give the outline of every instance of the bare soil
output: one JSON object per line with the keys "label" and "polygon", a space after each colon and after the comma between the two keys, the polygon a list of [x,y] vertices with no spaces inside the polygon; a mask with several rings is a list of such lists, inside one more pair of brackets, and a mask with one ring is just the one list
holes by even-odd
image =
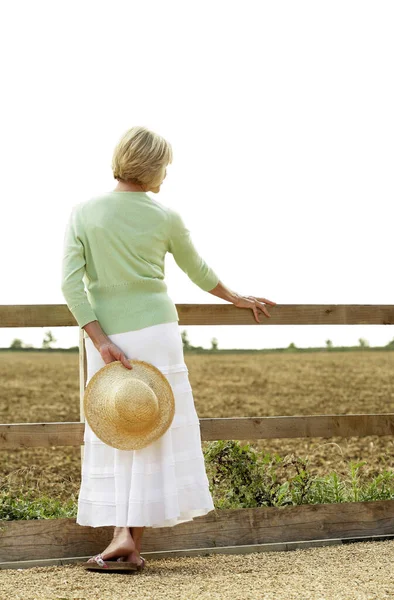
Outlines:
{"label": "bare soil", "polygon": [[[392,413],[394,404],[394,352],[354,352],[342,353],[328,352],[307,354],[215,355],[193,355],[185,354],[197,412],[200,418],[219,417],[329,414]],[[30,422],[79,421],[79,375],[77,354],[63,353],[1,353],[0,370],[0,423]],[[361,480],[376,476],[384,470],[394,468],[394,439],[390,436],[366,436],[368,437],[253,440],[249,440],[255,447],[284,456],[290,453],[309,458],[311,474],[323,476],[333,471],[347,476],[349,461],[366,461],[359,474]],[[3,459],[0,464],[0,480],[6,480],[17,488],[24,485],[34,490],[37,497],[44,492],[65,500],[78,494],[80,483],[80,447],[53,447],[2,451]]]}
{"label": "bare soil", "polygon": [[[20,570],[0,570],[0,600],[31,600],[178,600],[224,600],[380,600],[394,598],[394,540],[312,548],[285,552],[265,552],[246,555],[212,555],[148,560],[145,572],[132,574],[87,572],[78,564],[57,567],[37,567]],[[197,412],[201,418],[212,417],[375,413],[392,412],[394,403],[394,352],[357,353],[202,356],[185,354]],[[79,421],[78,357],[75,353],[2,353],[0,364],[0,420],[4,423],[27,422]],[[333,438],[250,440],[257,447],[282,456],[291,453],[310,458],[310,471],[323,476],[333,470],[346,475],[349,460],[367,460],[362,472],[366,478],[394,467],[394,440],[389,436],[370,436],[362,438]],[[2,451],[3,459],[0,464],[0,478],[17,486],[26,486],[35,490],[36,495],[47,493],[66,500],[78,493],[80,482],[80,448],[53,447]]]}

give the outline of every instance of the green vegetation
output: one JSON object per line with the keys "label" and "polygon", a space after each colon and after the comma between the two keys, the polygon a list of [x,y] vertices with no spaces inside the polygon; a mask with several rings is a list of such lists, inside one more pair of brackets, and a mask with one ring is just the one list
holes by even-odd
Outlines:
{"label": "green vegetation", "polygon": [[[308,470],[308,460],[298,457],[293,454],[282,457],[258,451],[249,444],[242,445],[237,441],[225,441],[221,440],[207,443],[204,453],[207,474],[215,508],[220,509],[266,507],[283,507],[291,505],[373,501],[394,499],[394,471],[385,471],[370,481],[361,482],[360,470],[366,462],[349,463],[349,476],[342,479],[334,471],[323,477],[313,476]],[[34,497],[32,490],[13,490],[5,485],[0,491],[0,520],[17,520],[63,518],[75,518],[77,513],[77,500],[74,496],[66,502],[46,496]]]}
{"label": "green vegetation", "polygon": [[360,470],[366,461],[349,464],[349,477],[342,480],[337,473],[332,472],[324,477],[313,476],[308,470],[308,459],[297,457],[293,454],[283,457],[263,453],[253,448],[250,444],[242,445],[236,441],[220,441],[210,442],[204,453],[211,492],[216,508],[246,508],[266,506],[279,507],[289,505],[314,504],[345,502],[359,502],[394,499],[394,471],[385,471],[377,476],[372,481],[361,483]]}
{"label": "green vegetation", "polygon": [[32,491],[16,491],[8,489],[2,489],[0,492],[0,520],[21,520],[42,519],[57,518],[76,517],[77,509],[77,502],[74,496],[67,502],[62,501],[46,496],[42,496],[34,499]]}

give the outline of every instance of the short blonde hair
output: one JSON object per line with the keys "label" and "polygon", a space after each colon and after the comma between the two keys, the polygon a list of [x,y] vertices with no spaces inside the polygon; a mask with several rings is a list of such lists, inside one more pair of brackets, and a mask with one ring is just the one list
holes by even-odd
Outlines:
{"label": "short blonde hair", "polygon": [[112,160],[112,165],[113,175],[115,179],[126,182],[130,182],[146,186],[154,187],[160,184],[163,177],[163,171],[168,164],[172,162],[173,157],[171,145],[162,137],[147,128],[140,126],[135,126],[126,131],[120,139],[114,150]]}

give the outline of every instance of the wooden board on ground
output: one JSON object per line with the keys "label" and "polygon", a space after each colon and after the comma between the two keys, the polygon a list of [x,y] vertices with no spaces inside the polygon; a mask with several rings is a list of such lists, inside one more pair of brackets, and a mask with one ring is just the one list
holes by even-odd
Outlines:
{"label": "wooden board on ground", "polygon": [[[308,505],[281,507],[260,507],[256,508],[216,510],[190,521],[168,528],[146,528],[143,539],[144,552],[173,551],[194,548],[211,548],[287,542],[359,537],[394,534],[394,500],[378,501]],[[15,521],[0,521],[0,567],[5,563],[43,559],[91,556],[103,550],[112,538],[113,527],[86,527],[78,525],[75,519],[54,519]]]}

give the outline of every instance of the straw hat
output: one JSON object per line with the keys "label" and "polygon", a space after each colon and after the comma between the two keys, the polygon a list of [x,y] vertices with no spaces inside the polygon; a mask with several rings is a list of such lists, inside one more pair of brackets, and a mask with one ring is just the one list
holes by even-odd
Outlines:
{"label": "straw hat", "polygon": [[128,359],[134,369],[128,369],[119,361],[114,361],[105,365],[92,376],[85,389],[83,402],[85,417],[89,425],[98,438],[114,448],[126,450],[143,448],[163,435],[171,425],[175,412],[175,401],[171,385],[162,372],[152,364],[139,360]]}

